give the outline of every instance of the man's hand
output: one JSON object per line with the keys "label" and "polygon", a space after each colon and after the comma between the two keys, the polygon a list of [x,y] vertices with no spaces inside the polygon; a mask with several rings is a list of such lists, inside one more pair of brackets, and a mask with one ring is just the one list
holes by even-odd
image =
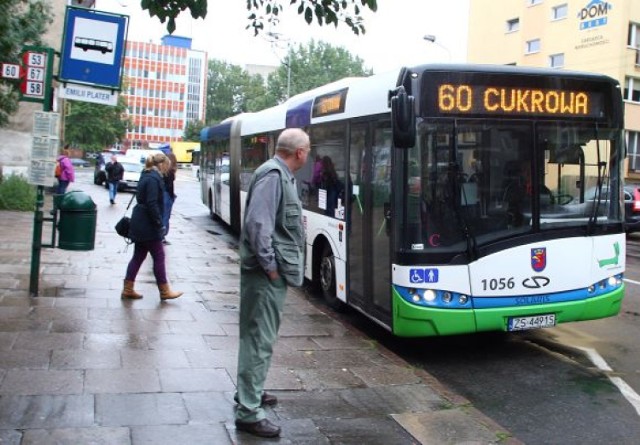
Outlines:
{"label": "man's hand", "polygon": [[280,277],[278,271],[276,270],[272,270],[274,271],[267,272],[267,276],[268,275],[270,280],[273,281],[277,280]]}

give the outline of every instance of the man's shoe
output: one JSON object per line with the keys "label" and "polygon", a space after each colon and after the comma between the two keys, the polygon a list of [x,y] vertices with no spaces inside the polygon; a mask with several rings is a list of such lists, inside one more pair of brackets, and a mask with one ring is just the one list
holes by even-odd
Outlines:
{"label": "man's shoe", "polygon": [[278,401],[277,397],[274,395],[270,394],[266,392],[263,392],[261,399],[261,403],[264,407],[264,405],[269,406],[273,406],[277,405]]}
{"label": "man's shoe", "polygon": [[237,420],[235,422],[236,429],[239,431],[243,431],[248,433],[259,437],[270,438],[277,437],[280,435],[281,429],[280,427],[274,424],[265,418],[257,422],[245,422]]}
{"label": "man's shoe", "polygon": [[113,199],[110,199],[110,202],[112,205],[116,203],[115,202]]}
{"label": "man's shoe", "polygon": [[[273,395],[266,392],[263,392],[261,399],[261,405],[264,406],[273,406],[277,405],[278,401],[277,397]],[[236,404],[240,402],[239,401],[238,402],[237,393],[234,397],[234,400]]]}

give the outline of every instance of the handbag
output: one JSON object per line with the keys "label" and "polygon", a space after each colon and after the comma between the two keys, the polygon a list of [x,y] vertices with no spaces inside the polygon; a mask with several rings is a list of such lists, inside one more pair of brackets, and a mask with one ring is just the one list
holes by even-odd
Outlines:
{"label": "handbag", "polygon": [[125,238],[129,238],[130,222],[130,217],[129,217],[125,215],[119,220],[115,226],[115,231],[116,229],[117,234]]}
{"label": "handbag", "polygon": [[131,222],[131,218],[127,216],[127,212],[132,203],[134,198],[135,198],[135,194],[133,194],[131,199],[128,204],[125,210],[125,213],[120,220],[116,223],[115,228],[117,234],[123,237],[128,244],[131,244],[132,242],[129,235]]}

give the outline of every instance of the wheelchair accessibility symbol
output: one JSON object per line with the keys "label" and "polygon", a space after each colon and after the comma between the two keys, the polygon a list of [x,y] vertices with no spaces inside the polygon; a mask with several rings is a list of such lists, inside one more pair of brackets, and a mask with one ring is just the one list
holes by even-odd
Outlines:
{"label": "wheelchair accessibility symbol", "polygon": [[410,282],[415,284],[426,283],[434,283],[438,282],[438,269],[434,268],[427,268],[425,269],[410,269]]}

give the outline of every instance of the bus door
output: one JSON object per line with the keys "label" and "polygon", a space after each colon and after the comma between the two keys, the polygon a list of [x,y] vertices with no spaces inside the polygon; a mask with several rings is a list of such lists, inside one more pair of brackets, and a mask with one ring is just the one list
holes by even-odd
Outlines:
{"label": "bus door", "polygon": [[390,322],[391,303],[390,238],[391,231],[386,216],[390,208],[391,172],[391,131],[387,121],[374,124],[362,123],[351,125],[349,171],[352,189],[347,222],[349,230],[348,241],[349,303],[360,307],[374,317],[386,323]]}
{"label": "bus door", "polygon": [[222,172],[225,159],[228,159],[228,141],[226,140],[221,142],[217,142],[214,147],[214,158],[213,183],[212,181],[213,189],[212,191],[213,195],[213,212],[224,220],[224,208],[222,204]]}

